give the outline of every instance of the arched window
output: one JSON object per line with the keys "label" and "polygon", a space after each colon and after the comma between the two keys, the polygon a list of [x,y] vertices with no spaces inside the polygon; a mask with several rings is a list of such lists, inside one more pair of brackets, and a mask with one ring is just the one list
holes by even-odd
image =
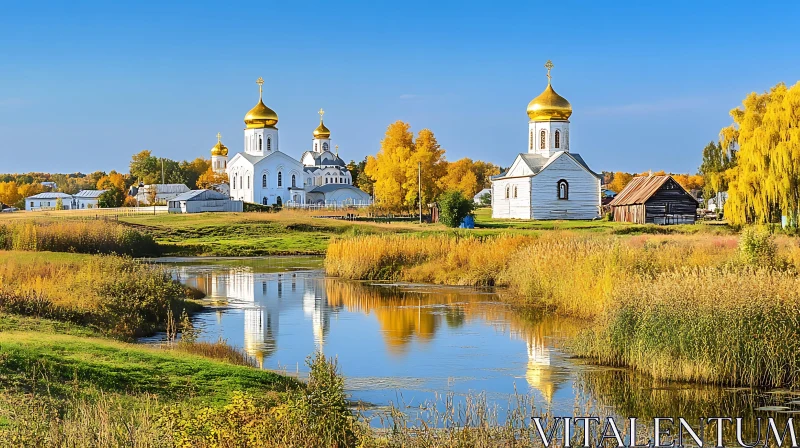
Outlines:
{"label": "arched window", "polygon": [[315,143],[314,146],[314,150],[317,151],[318,147],[318,143]]}
{"label": "arched window", "polygon": [[267,150],[270,151],[271,151],[271,137],[268,136],[267,139]]}
{"label": "arched window", "polygon": [[325,141],[322,145],[323,151],[328,151],[329,148],[327,143]]}
{"label": "arched window", "polygon": [[509,199],[510,195],[510,186],[507,186],[505,192],[505,198],[508,199]]}
{"label": "arched window", "polygon": [[545,149],[546,147],[546,131],[544,130],[543,129],[540,133],[540,149]]}
{"label": "arched window", "polygon": [[557,196],[559,200],[567,200],[568,198],[569,191],[569,186],[567,181],[563,179],[562,179],[558,181],[557,186],[558,190],[557,191]]}
{"label": "arched window", "polygon": [[249,190],[250,186],[250,177],[248,174],[247,179],[247,187]]}
{"label": "arched window", "polygon": [[239,187],[240,189],[244,188],[243,180],[242,176],[239,176]]}
{"label": "arched window", "polygon": [[227,168],[227,161],[224,161],[224,167]]}
{"label": "arched window", "polygon": [[530,133],[529,142],[529,149],[532,150],[533,146],[533,132],[531,129]]}
{"label": "arched window", "polygon": [[234,175],[233,180],[233,188],[235,191],[236,187],[236,178]]}
{"label": "arched window", "polygon": [[556,149],[560,148],[560,131],[558,130],[556,130],[554,136],[554,146]]}
{"label": "arched window", "polygon": [[296,177],[293,173],[291,179],[291,185],[293,188],[296,187]]}
{"label": "arched window", "polygon": [[518,194],[518,187],[516,186],[514,186],[513,193],[513,197],[516,198],[517,198]]}
{"label": "arched window", "polygon": [[267,196],[263,197],[262,202],[263,205],[268,205],[267,201],[267,197],[265,197]]}
{"label": "arched window", "polygon": [[281,205],[282,207],[282,197],[280,196],[279,195],[276,199],[276,205],[280,207]]}
{"label": "arched window", "polygon": [[282,172],[278,172],[277,185],[278,187],[282,187]]}
{"label": "arched window", "polygon": [[263,147],[262,142],[263,144],[263,138],[259,136],[258,141],[258,149],[259,151],[263,151]]}
{"label": "arched window", "polygon": [[262,176],[262,188],[266,188],[267,186],[267,176],[268,175],[264,174]]}

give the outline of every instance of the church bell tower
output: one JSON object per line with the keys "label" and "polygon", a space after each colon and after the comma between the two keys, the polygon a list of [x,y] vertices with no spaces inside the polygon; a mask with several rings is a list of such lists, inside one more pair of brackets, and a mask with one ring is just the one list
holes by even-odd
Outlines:
{"label": "church bell tower", "polygon": [[556,93],[552,86],[550,72],[554,65],[549,59],[546,64],[548,83],[544,91],[528,104],[527,111],[529,118],[528,143],[528,153],[541,155],[548,158],[559,151],[569,152],[569,118],[572,113],[571,104],[563,97]]}
{"label": "church bell tower", "polygon": [[331,142],[330,137],[331,133],[329,129],[324,125],[323,121],[324,109],[319,109],[320,120],[320,124],[313,132],[313,144],[312,149],[314,153],[321,153],[326,151],[330,151],[331,145],[330,147]]}

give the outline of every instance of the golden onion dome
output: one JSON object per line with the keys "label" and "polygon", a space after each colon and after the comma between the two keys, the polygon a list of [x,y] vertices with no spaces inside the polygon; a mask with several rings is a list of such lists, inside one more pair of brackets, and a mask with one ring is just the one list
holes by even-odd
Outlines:
{"label": "golden onion dome", "polygon": [[214,156],[227,156],[228,154],[228,149],[225,145],[221,143],[221,135],[219,132],[217,135],[218,141],[216,145],[212,147],[211,151],[211,155]]}
{"label": "golden onion dome", "polygon": [[330,130],[324,125],[323,120],[324,110],[320,109],[319,113],[320,117],[320,123],[318,127],[313,131],[313,137],[316,139],[329,139],[331,134]]}
{"label": "golden onion dome", "polygon": [[244,121],[247,129],[270,127],[275,126],[278,121],[278,117],[277,113],[265,105],[262,98],[263,90],[263,78],[258,78],[257,83],[259,86],[259,103],[249,111],[244,118]]}
{"label": "golden onion dome", "polygon": [[315,139],[329,139],[331,134],[329,129],[324,125],[322,121],[320,121],[320,123],[318,127],[313,131],[313,135]]}
{"label": "golden onion dome", "polygon": [[548,78],[548,84],[543,92],[529,103],[527,109],[527,113],[531,121],[541,121],[566,120],[572,115],[572,108],[570,103],[563,97],[556,93],[551,84],[550,70],[552,69],[553,65],[549,60],[545,66],[548,70],[547,76]]}

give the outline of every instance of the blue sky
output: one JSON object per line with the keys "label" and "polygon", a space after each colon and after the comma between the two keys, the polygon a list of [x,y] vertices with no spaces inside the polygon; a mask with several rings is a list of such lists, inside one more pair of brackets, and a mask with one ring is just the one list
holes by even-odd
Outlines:
{"label": "blue sky", "polygon": [[126,170],[132,154],[143,149],[178,160],[207,156],[218,131],[233,153],[242,150],[243,115],[257,102],[256,77],[265,77],[265,103],[278,112],[282,151],[298,156],[309,147],[320,107],[326,109],[325,122],[346,161],[376,153],[387,125],[396,120],[408,121],[414,130],[432,128],[451,161],[467,156],[509,166],[516,153],[526,151],[527,103],[547,86],[543,62],[553,59],[553,86],[572,103],[571,150],[580,153],[595,170],[695,172],[702,147],[730,122],[728,114],[750,91],[764,91],[781,80],[793,85],[800,77],[799,2],[413,2],[83,2],[2,2],[0,10],[0,172]]}

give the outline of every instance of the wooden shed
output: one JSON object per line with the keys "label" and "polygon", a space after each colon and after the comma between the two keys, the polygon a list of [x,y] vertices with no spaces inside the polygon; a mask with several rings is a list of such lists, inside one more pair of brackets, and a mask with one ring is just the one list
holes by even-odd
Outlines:
{"label": "wooden shed", "polygon": [[688,224],[695,223],[698,201],[670,176],[644,176],[634,178],[610,203],[614,220],[644,224],[648,223],[661,225],[676,224]]}

